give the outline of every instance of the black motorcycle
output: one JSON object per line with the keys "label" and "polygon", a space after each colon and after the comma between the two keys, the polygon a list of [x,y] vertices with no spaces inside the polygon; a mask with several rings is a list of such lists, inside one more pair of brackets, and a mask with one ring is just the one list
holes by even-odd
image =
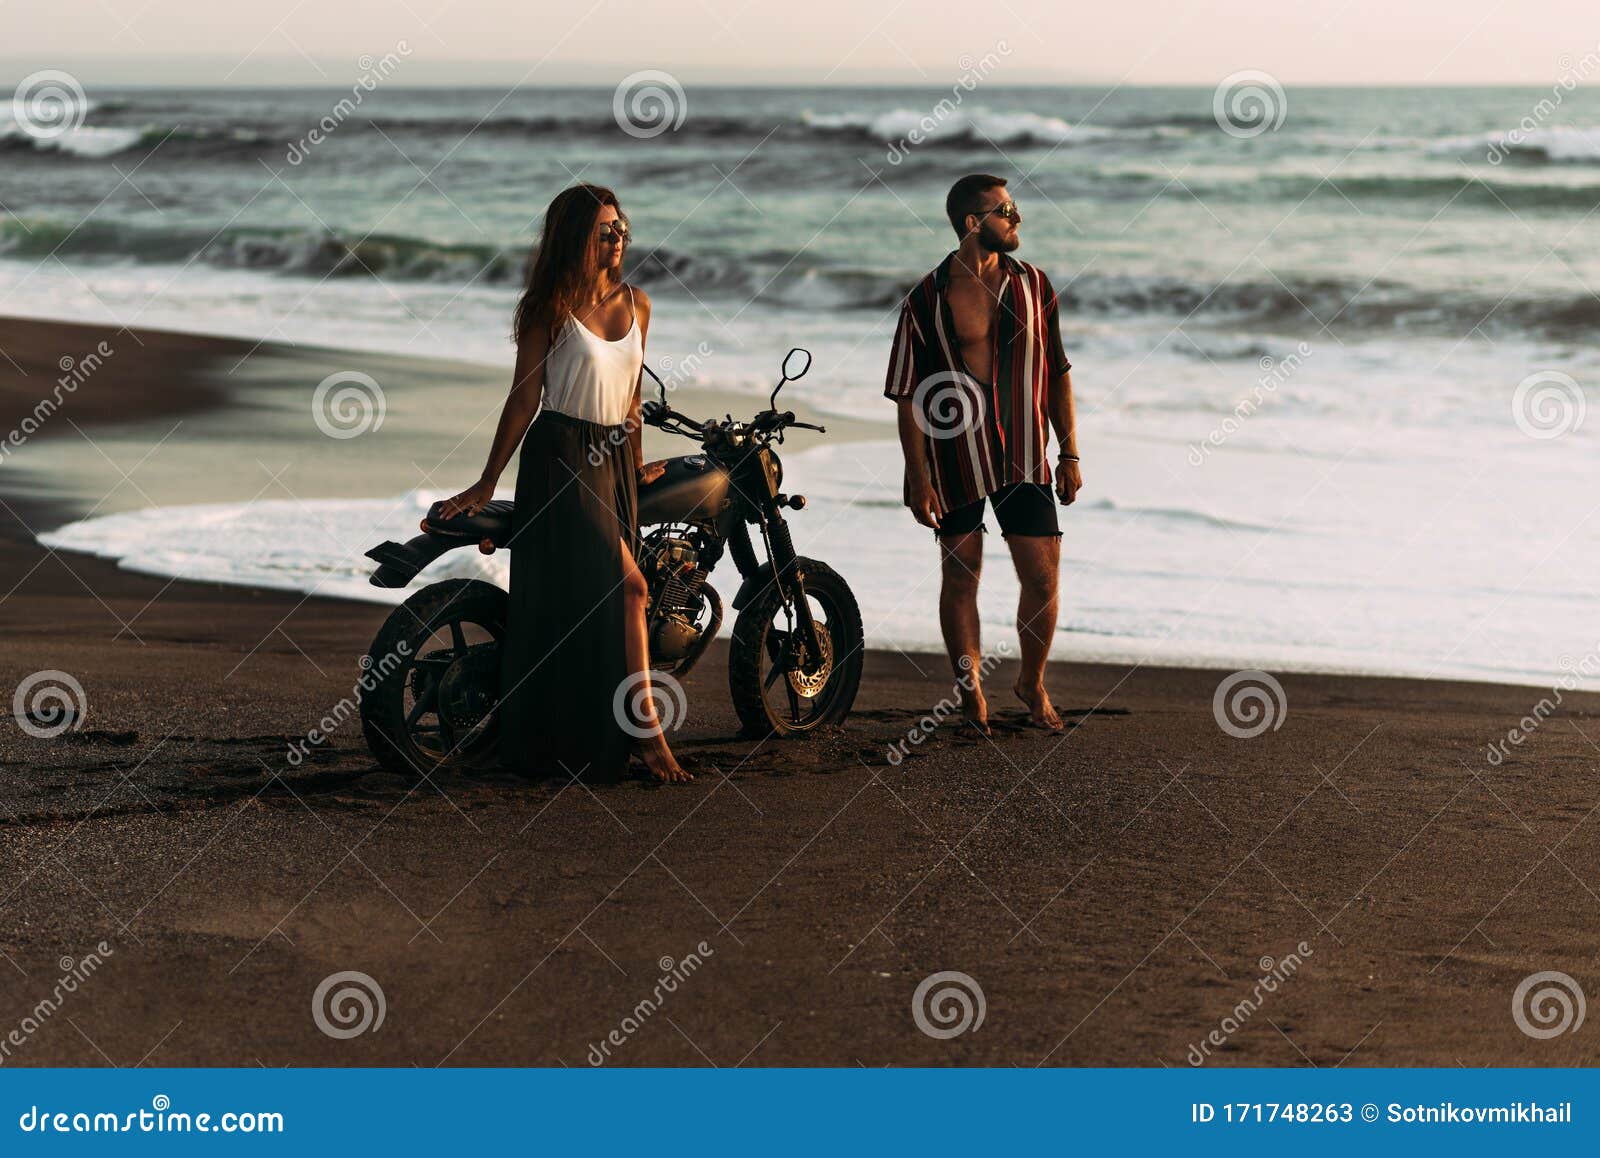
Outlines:
{"label": "black motorcycle", "polygon": [[[804,496],[783,494],[783,468],[774,447],[791,427],[826,432],[775,409],[778,392],[809,369],[809,351],[791,349],[767,408],[750,419],[695,422],[667,405],[667,386],[646,366],[661,396],[642,405],[644,423],[697,440],[703,452],[668,460],[664,475],[638,489],[638,518],[643,538],[635,559],[650,588],[648,627],[652,668],[677,679],[691,671],[723,622],[723,602],[706,578],[727,550],[741,577],[729,656],[729,688],[746,735],[792,735],[845,720],[857,694],[863,663],[863,631],[857,602],[846,582],[824,562],[797,556],[783,511],[804,509]],[[493,761],[500,644],[506,630],[508,599],[503,589],[481,580],[449,579],[417,591],[388,617],[365,658],[360,707],[365,739],[382,767],[401,774]],[[380,588],[406,588],[422,569],[449,550],[474,544],[487,554],[508,543],[513,527],[513,503],[496,499],[474,514],[442,518],[435,503],[422,523],[423,533],[403,544],[389,541],[365,553],[379,565],[369,581]],[[757,528],[767,559],[759,562],[750,528]]]}

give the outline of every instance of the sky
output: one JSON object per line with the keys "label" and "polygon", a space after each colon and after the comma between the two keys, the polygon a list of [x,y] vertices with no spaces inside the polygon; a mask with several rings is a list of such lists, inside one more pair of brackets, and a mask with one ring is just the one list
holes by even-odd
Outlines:
{"label": "sky", "polygon": [[1119,0],[1098,4],[1037,0],[790,0],[578,0],[565,4],[544,0],[85,0],[0,0],[0,79],[9,85],[38,69],[61,68],[89,83],[349,85],[364,55],[381,57],[406,42],[406,84],[613,84],[640,68],[666,69],[684,83],[950,84],[968,61],[1003,47],[1005,80],[1017,83],[1210,84],[1239,69],[1265,69],[1284,84],[1550,84],[1585,54],[1600,53],[1600,4],[1593,0],[1280,0],[1252,4],[1199,0]]}

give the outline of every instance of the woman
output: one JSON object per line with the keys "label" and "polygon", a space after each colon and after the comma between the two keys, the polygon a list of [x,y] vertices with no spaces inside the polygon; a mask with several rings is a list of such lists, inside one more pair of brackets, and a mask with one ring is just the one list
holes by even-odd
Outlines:
{"label": "woman", "polygon": [[629,225],[612,190],[585,183],[565,190],[551,202],[514,323],[517,356],[514,377],[481,480],[446,502],[442,514],[475,513],[486,504],[519,442],[507,636],[503,647],[499,715],[501,758],[516,768],[544,762],[552,771],[614,779],[625,773],[631,743],[657,781],[678,782],[692,779],[671,754],[649,690],[646,583],[635,562],[637,484],[660,477],[664,463],[643,464],[640,415],[643,348],[650,318],[650,298],[622,281],[622,263]]}

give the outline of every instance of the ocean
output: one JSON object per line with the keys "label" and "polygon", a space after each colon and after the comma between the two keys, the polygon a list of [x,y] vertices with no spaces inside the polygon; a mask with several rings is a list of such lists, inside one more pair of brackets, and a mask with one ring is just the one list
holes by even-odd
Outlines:
{"label": "ocean", "polygon": [[[943,88],[686,88],[671,122],[624,131],[610,89],[422,90],[377,85],[350,108],[351,90],[93,90],[82,127],[43,142],[0,120],[0,313],[142,325],[510,366],[509,313],[546,202],[577,179],[614,187],[634,227],[628,272],[657,302],[648,357],[690,386],[757,398],[790,345],[808,346],[816,361],[785,404],[870,425],[878,433],[789,456],[786,469],[813,506],[794,521],[801,548],[838,564],[860,596],[871,643],[937,651],[932,542],[902,508],[892,406],[880,396],[897,300],[955,244],[941,205],[953,178],[976,170],[1006,177],[1023,213],[1021,257],[1043,267],[1061,292],[1063,338],[1073,363],[1086,491],[1064,518],[1063,600],[1056,657],[1417,675],[1600,687],[1600,619],[1595,616],[1600,415],[1586,414],[1599,382],[1600,95],[1582,83],[1545,89],[1288,89],[1242,120],[1208,88],[1008,88],[981,81]],[[299,490],[296,503],[327,520],[315,533],[274,501],[212,504],[203,559],[128,497],[44,541],[107,553],[145,570],[377,598],[353,560],[328,545],[404,534],[434,491],[354,493],[344,476],[336,488]],[[989,640],[1009,632],[1015,593],[999,535],[992,536],[982,607]],[[477,556],[440,566],[495,568]]]}

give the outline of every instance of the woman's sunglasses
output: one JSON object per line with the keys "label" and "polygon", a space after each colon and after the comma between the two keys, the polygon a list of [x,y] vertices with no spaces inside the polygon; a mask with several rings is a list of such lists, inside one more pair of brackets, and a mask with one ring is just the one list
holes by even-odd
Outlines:
{"label": "woman's sunglasses", "polygon": [[599,239],[603,243],[609,243],[615,241],[620,244],[626,243],[630,237],[630,228],[625,218],[619,218],[614,220],[601,223],[598,228]]}

